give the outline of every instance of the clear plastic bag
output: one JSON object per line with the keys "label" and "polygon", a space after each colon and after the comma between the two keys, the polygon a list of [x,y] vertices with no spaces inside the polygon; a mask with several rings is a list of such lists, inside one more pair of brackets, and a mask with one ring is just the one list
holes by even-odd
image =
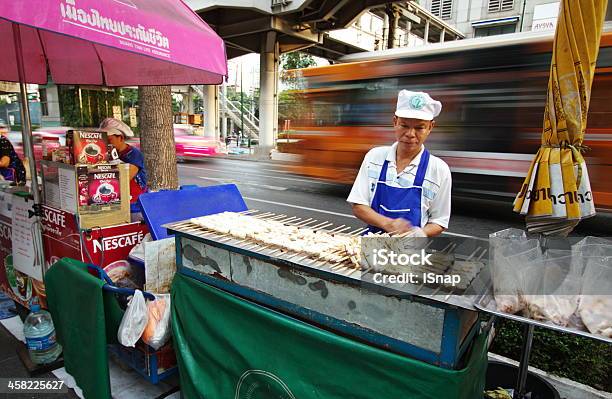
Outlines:
{"label": "clear plastic bag", "polygon": [[560,250],[546,251],[543,261],[533,266],[532,271],[536,280],[540,280],[539,287],[530,287],[531,294],[524,297],[526,305],[524,315],[535,320],[543,321],[566,327],[570,325],[571,320],[577,309],[582,282],[581,276],[571,273],[572,256],[569,251]]}
{"label": "clear plastic bag", "polygon": [[146,326],[142,335],[142,340],[154,349],[157,350],[167,342],[171,335],[170,320],[170,294],[155,294],[156,300],[147,302],[148,317],[148,321]]}
{"label": "clear plastic bag", "polygon": [[572,246],[572,271],[573,273],[582,275],[585,271],[585,267],[589,258],[612,257],[612,241],[597,237],[588,236]]}
{"label": "clear plastic bag", "polygon": [[491,275],[493,283],[493,288],[497,309],[502,312],[512,314],[518,313],[525,307],[521,299],[523,294],[526,290],[526,285],[529,281],[526,276],[529,266],[540,259],[541,251],[537,240],[527,239],[524,231],[516,229],[507,229],[490,235],[490,259]]}
{"label": "clear plastic bag", "polygon": [[134,347],[136,343],[140,338],[147,324],[148,318],[147,306],[142,291],[136,290],[129,303],[120,324],[117,335],[119,343],[124,346],[130,347]]}
{"label": "clear plastic bag", "polygon": [[578,309],[578,313],[589,332],[607,337],[612,339],[612,295],[609,294],[612,292],[612,257],[589,257],[586,262],[582,288],[582,294]]}

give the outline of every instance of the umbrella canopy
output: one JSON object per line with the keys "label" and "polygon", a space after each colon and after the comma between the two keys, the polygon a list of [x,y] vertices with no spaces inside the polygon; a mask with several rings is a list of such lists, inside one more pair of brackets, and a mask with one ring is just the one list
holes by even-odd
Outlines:
{"label": "umbrella canopy", "polygon": [[514,202],[514,211],[526,215],[527,228],[530,232],[548,235],[567,235],[582,219],[595,215],[595,208],[586,165],[582,154],[586,149],[582,145],[586,128],[591,89],[603,26],[607,0],[563,0],[555,37],[544,117],[542,144],[535,157],[521,189]]}
{"label": "umbrella canopy", "polygon": [[[0,1],[0,46],[3,50],[4,60],[0,65],[0,80],[43,84],[47,83],[48,70],[54,82],[60,84],[102,85],[109,86],[191,84],[220,84],[227,73],[227,66],[224,43],[220,37],[186,5],[181,0],[39,0],[17,1]],[[20,78],[17,63],[13,62],[20,55],[13,33],[17,23],[23,54],[24,76]]]}

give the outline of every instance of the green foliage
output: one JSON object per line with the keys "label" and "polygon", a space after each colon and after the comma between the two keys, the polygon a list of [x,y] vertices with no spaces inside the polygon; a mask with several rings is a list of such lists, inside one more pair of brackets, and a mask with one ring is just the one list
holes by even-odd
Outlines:
{"label": "green foliage", "polygon": [[230,101],[240,109],[242,105],[242,109],[246,112],[250,111],[253,108],[255,111],[255,115],[257,116],[259,112],[259,88],[256,89],[250,94],[246,92],[241,93],[237,88],[232,86],[228,86],[226,90],[226,95],[228,100]]}
{"label": "green foliage", "polygon": [[124,88],[120,89],[120,96],[123,96],[123,106],[127,108],[128,107],[133,107],[138,106],[138,89]]}
{"label": "green foliage", "polygon": [[279,93],[279,98],[278,102],[279,106],[278,113],[279,117],[279,121],[290,120],[294,121],[298,120],[304,111],[302,99],[301,95],[297,92],[293,90],[286,90]]}
{"label": "green foliage", "polygon": [[172,112],[175,113],[179,113],[181,110],[181,104],[173,95],[172,98]]}
{"label": "green foliage", "polygon": [[66,86],[60,85],[58,88],[61,118],[63,126],[80,127],[97,127],[104,118],[113,116],[112,107],[116,105],[120,107],[120,91],[117,89],[113,90],[91,89],[81,89],[77,86]]}
{"label": "green foliage", "polygon": [[294,70],[298,69],[307,68],[312,66],[316,66],[316,62],[312,56],[308,54],[296,51],[294,52],[283,54],[280,59],[282,70],[280,74],[280,80],[287,86],[293,89],[297,88],[298,82],[298,73]]}
{"label": "green foliage", "polygon": [[[599,390],[612,391],[612,382],[609,377],[612,373],[612,346],[607,344],[590,339],[541,328],[535,328],[533,344],[530,361],[530,365],[559,376],[565,377],[578,382],[589,385]],[[522,324],[507,320],[503,320],[490,351],[518,361],[521,353],[522,333]]]}
{"label": "green foliage", "polygon": [[298,69],[311,67],[317,65],[314,59],[311,55],[297,51],[281,55],[280,59],[281,65],[283,70]]}

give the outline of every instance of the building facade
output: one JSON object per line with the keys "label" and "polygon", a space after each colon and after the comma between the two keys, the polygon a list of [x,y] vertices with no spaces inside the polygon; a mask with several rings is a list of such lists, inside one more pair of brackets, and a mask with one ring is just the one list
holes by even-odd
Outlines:
{"label": "building facade", "polygon": [[[422,0],[421,4],[432,13],[451,25],[464,34],[466,38],[487,36],[527,31],[555,30],[561,0]],[[608,10],[608,20],[612,11]]]}

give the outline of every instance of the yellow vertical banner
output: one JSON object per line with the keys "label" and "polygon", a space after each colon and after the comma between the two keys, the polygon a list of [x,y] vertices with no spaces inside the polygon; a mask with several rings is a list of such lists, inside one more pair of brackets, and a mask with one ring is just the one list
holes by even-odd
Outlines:
{"label": "yellow vertical banner", "polygon": [[562,0],[554,42],[542,132],[542,145],[535,158],[514,203],[514,211],[525,215],[529,232],[554,235],[567,235],[580,219],[595,215],[595,208],[586,165],[582,153],[586,148],[582,146],[586,129],[591,90],[607,4],[607,0]]}

